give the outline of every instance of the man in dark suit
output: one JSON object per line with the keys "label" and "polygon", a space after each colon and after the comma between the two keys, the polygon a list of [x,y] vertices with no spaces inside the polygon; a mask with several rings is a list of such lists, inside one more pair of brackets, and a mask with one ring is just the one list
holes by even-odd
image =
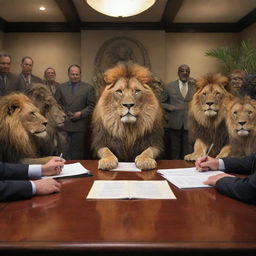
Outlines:
{"label": "man in dark suit", "polygon": [[206,182],[205,180],[205,184],[212,185],[216,188],[219,192],[231,197],[242,201],[247,203],[256,204],[256,155],[252,155],[241,158],[230,158],[216,159],[208,156],[197,159],[196,164],[196,168],[200,171],[217,170],[224,170],[227,172],[234,172],[242,174],[252,174],[245,178],[239,178],[229,174],[221,174],[210,176]]}
{"label": "man in dark suit", "polygon": [[0,96],[2,96],[11,92],[19,90],[18,89],[18,76],[10,72],[11,62],[11,57],[9,54],[5,53],[0,53]]}
{"label": "man in dark suit", "polygon": [[54,193],[60,191],[61,184],[55,180],[51,178],[42,179],[30,181],[29,179],[41,178],[39,177],[44,176],[55,175],[60,173],[61,169],[64,165],[64,159],[57,157],[53,157],[49,162],[44,165],[36,165],[14,164],[9,164],[0,162],[0,201],[7,201],[23,199],[32,197],[34,195],[44,195]]}
{"label": "man in dark suit", "polygon": [[68,145],[68,152],[66,158],[69,159],[74,159],[78,160],[85,159],[85,142],[91,115],[95,105],[95,91],[93,86],[89,84],[85,83],[81,81],[81,71],[80,66],[76,65],[71,65],[68,70],[69,81],[60,85],[56,90],[55,97],[57,101],[64,109],[68,117],[68,118],[65,122],[63,130],[67,133]]}
{"label": "man in dark suit", "polygon": [[18,87],[19,91],[24,92],[29,88],[32,83],[43,83],[42,79],[32,74],[33,64],[33,60],[31,57],[25,56],[27,57],[23,57],[21,63],[21,68],[22,70],[20,76],[19,74],[18,83]]}
{"label": "man in dark suit", "polygon": [[167,136],[169,140],[169,145],[171,148],[171,159],[183,159],[184,155],[188,154],[192,149],[189,148],[188,137],[187,124],[188,106],[190,102],[195,91],[195,80],[189,77],[190,73],[190,69],[188,65],[182,64],[178,69],[178,73],[179,79],[166,85],[162,102],[162,106],[165,110],[167,122],[166,127]]}

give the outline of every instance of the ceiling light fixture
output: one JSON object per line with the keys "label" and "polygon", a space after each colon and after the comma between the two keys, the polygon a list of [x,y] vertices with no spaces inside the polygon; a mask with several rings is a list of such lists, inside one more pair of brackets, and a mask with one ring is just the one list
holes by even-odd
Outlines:
{"label": "ceiling light fixture", "polygon": [[139,14],[139,13],[143,12],[152,6],[156,1],[157,0],[85,0],[88,4],[90,6],[97,11],[103,14],[114,17],[127,17]]}
{"label": "ceiling light fixture", "polygon": [[40,11],[45,11],[47,9],[43,6],[42,6],[40,7],[39,8]]}

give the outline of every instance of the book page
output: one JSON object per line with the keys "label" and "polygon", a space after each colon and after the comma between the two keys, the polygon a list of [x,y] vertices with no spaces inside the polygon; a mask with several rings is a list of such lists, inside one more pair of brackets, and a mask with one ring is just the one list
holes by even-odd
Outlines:
{"label": "book page", "polygon": [[198,188],[211,187],[211,186],[203,184],[203,182],[207,180],[210,176],[218,174],[223,173],[222,171],[212,171],[200,172],[194,167],[190,168],[186,168],[170,169],[159,169],[157,172],[159,173],[166,179],[177,187],[180,188]]}
{"label": "book page", "polygon": [[127,181],[116,180],[114,181],[97,180],[95,181],[94,181],[93,185],[87,196],[87,199],[122,199],[129,198],[129,190]]}
{"label": "book page", "polygon": [[90,174],[90,171],[85,168],[81,163],[77,162],[78,163],[69,164],[65,164],[63,168],[62,169],[61,173],[59,175],[47,176],[41,177],[44,178],[50,178],[48,177],[55,178],[60,178],[64,177],[75,176],[85,174]]}
{"label": "book page", "polygon": [[131,198],[152,199],[176,199],[176,198],[168,184],[167,181],[129,181],[129,186],[130,194]]}
{"label": "book page", "polygon": [[110,170],[111,171],[123,171],[127,172],[125,171],[134,172],[141,172],[141,169],[138,169],[134,162],[118,162],[118,164],[117,168]]}

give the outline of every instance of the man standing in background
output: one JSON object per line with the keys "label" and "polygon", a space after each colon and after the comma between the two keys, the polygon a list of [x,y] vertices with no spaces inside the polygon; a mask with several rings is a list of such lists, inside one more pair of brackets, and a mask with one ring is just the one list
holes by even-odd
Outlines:
{"label": "man standing in background", "polygon": [[171,159],[183,159],[185,155],[192,151],[192,147],[188,141],[187,119],[188,113],[188,107],[189,103],[192,99],[193,95],[195,92],[195,79],[189,78],[190,72],[190,67],[185,64],[178,67],[178,73],[179,79],[170,83],[165,86],[164,98],[162,101],[162,105],[165,111],[167,120],[166,127],[166,131],[170,148],[171,148]]}
{"label": "man standing in background", "polygon": [[42,83],[42,79],[32,74],[33,64],[33,60],[31,57],[25,56],[27,57],[23,57],[21,63],[21,68],[22,70],[20,76],[19,74],[18,83],[18,87],[21,92],[25,92],[27,88],[29,88],[32,83]]}
{"label": "man standing in background", "polygon": [[68,69],[68,73],[69,81],[60,85],[57,89],[55,95],[56,100],[63,108],[68,117],[67,121],[65,122],[63,130],[67,133],[68,145],[68,152],[67,159],[73,159],[78,160],[85,159],[85,154],[86,150],[85,146],[86,136],[87,133],[91,115],[95,105],[95,91],[93,86],[89,84],[85,83],[81,81],[81,70],[80,66],[76,65],[71,65]]}
{"label": "man standing in background", "polygon": [[11,57],[10,55],[6,53],[0,52],[0,96],[2,96],[10,92],[15,91],[18,89],[18,83],[17,85],[18,80],[18,76],[10,72],[11,62]]}
{"label": "man standing in background", "polygon": [[44,72],[44,76],[45,80],[43,80],[43,82],[51,92],[54,95],[58,86],[59,86],[59,83],[55,81],[56,77],[56,72],[54,68],[50,67],[48,67]]}

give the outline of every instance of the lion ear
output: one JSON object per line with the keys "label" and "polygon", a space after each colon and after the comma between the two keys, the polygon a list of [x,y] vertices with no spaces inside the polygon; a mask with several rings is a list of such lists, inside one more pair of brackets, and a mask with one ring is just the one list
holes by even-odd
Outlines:
{"label": "lion ear", "polygon": [[8,115],[12,115],[16,110],[16,109],[20,108],[20,105],[17,103],[13,103],[8,106],[8,110],[7,111]]}

